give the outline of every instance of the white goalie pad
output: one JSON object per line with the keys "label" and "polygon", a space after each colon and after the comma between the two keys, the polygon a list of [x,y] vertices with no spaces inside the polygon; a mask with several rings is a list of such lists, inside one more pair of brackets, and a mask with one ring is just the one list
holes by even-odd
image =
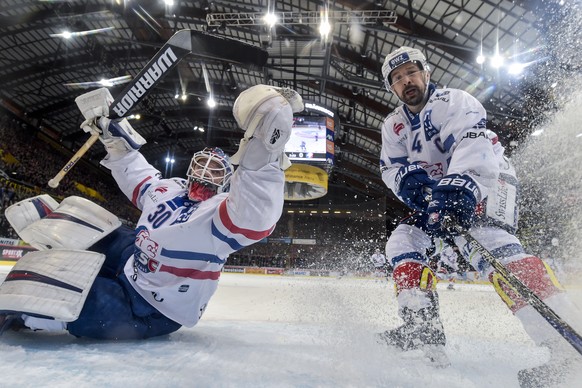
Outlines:
{"label": "white goalie pad", "polygon": [[47,194],[43,194],[20,201],[8,207],[5,211],[5,216],[12,227],[18,234],[26,227],[34,222],[39,220],[51,213],[58,207],[59,203]]}
{"label": "white goalie pad", "polygon": [[119,227],[121,223],[117,216],[89,200],[75,196],[65,198],[53,212],[27,226],[19,232],[20,238],[38,250],[55,249],[75,249],[82,250],[86,249]]}
{"label": "white goalie pad", "polygon": [[89,291],[105,259],[105,255],[93,252],[72,250],[52,250],[32,252],[21,258],[7,275],[5,280],[0,286],[0,311],[11,311],[48,317],[67,322],[73,321],[78,318],[87,297]]}

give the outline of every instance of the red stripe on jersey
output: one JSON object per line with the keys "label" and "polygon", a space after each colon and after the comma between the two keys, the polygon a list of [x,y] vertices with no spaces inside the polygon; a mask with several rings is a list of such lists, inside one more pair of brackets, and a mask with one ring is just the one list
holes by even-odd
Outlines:
{"label": "red stripe on jersey", "polygon": [[137,201],[139,194],[140,190],[144,183],[152,178],[150,175],[143,180],[134,188],[132,196],[132,200],[131,200],[134,205],[134,206],[138,207],[137,205]]}
{"label": "red stripe on jersey", "polygon": [[164,265],[162,265],[159,272],[167,272],[177,276],[185,278],[189,278],[199,280],[218,280],[220,276],[220,271],[202,271],[194,269],[188,268],[181,268]]}
{"label": "red stripe on jersey", "polygon": [[270,235],[270,234],[274,228],[274,226],[267,230],[261,231],[255,231],[253,230],[240,228],[235,225],[230,218],[226,206],[226,199],[219,205],[219,213],[220,219],[224,226],[232,233],[241,234],[245,237],[252,240],[260,240]]}

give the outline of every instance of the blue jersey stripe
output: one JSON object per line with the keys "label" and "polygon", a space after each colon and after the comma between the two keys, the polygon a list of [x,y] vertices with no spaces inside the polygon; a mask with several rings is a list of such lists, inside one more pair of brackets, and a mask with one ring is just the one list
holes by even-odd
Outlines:
{"label": "blue jersey stripe", "polygon": [[393,267],[399,262],[405,260],[415,260],[420,261],[425,263],[427,261],[426,257],[417,252],[409,252],[397,256],[390,259],[391,263]]}
{"label": "blue jersey stripe", "polygon": [[162,248],[161,255],[169,258],[176,259],[189,260],[210,262],[220,264],[224,264],[225,260],[220,259],[218,256],[211,254],[197,252],[187,251],[171,250]]}
{"label": "blue jersey stripe", "polygon": [[399,157],[395,158],[389,157],[391,164],[399,164],[406,165],[410,163],[408,163],[408,159],[405,155],[405,157]]}
{"label": "blue jersey stripe", "polygon": [[212,222],[212,235],[222,241],[229,245],[232,249],[236,251],[242,249],[244,246],[237,242],[234,238],[230,238],[225,235],[219,231],[214,222]]}

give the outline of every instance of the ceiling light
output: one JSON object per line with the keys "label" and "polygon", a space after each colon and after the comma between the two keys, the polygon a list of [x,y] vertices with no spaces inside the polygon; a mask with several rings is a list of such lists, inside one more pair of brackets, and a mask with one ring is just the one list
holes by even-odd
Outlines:
{"label": "ceiling light", "polygon": [[216,101],[212,98],[214,97],[209,97],[207,101],[207,105],[212,109],[212,108],[216,107]]}
{"label": "ceiling light", "polygon": [[484,63],[485,61],[485,56],[484,56],[481,54],[477,56],[476,60],[477,64],[481,64],[480,65]]}
{"label": "ceiling light", "polygon": [[503,65],[504,61],[503,57],[498,54],[495,55],[495,56],[491,58],[491,65],[496,68],[500,68]]}
{"label": "ceiling light", "polygon": [[273,13],[266,13],[263,19],[265,23],[270,28],[272,28],[278,21],[278,17]]}
{"label": "ceiling light", "polygon": [[67,39],[71,39],[70,38],[83,36],[96,34],[109,31],[115,28],[116,27],[104,27],[106,28],[101,28],[90,30],[75,32],[71,32],[67,30],[64,30],[63,32],[55,34],[49,34],[50,37],[59,37]]}
{"label": "ceiling light", "polygon": [[327,20],[323,20],[320,25],[319,30],[320,34],[323,38],[327,38],[331,30],[331,26],[329,22]]}

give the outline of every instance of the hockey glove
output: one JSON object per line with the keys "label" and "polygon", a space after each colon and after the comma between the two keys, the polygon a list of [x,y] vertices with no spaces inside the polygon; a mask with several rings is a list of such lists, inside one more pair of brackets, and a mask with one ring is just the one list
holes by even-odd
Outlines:
{"label": "hockey glove", "polygon": [[479,192],[478,188],[475,182],[467,175],[452,174],[444,177],[432,188],[432,198],[427,209],[428,216],[427,227],[427,231],[433,235],[442,238],[457,234],[452,227],[454,222],[465,230],[471,227],[475,214],[475,209]]}
{"label": "hockey glove", "polygon": [[132,150],[138,150],[146,141],[129,123],[127,119],[117,120],[111,120],[105,117],[102,117],[97,120],[86,120],[81,126],[84,131],[93,134],[98,132],[100,141],[103,143],[109,155],[114,156],[121,156]]}
{"label": "hockey glove", "polygon": [[256,85],[242,92],[236,100],[233,107],[233,115],[238,124],[245,132],[244,136],[240,143],[238,151],[231,158],[231,163],[252,170],[257,170],[270,163],[277,161],[282,169],[288,168],[290,163],[284,152],[284,147],[290,137],[293,120],[293,113],[301,112],[304,108],[301,96],[293,90],[285,88],[279,88],[267,85]]}
{"label": "hockey glove", "polygon": [[426,171],[417,163],[414,163],[400,168],[396,176],[396,184],[398,188],[398,197],[407,205],[414,210],[425,211],[428,203],[425,198],[425,194],[423,190],[426,187],[430,187],[434,182],[428,175]]}

